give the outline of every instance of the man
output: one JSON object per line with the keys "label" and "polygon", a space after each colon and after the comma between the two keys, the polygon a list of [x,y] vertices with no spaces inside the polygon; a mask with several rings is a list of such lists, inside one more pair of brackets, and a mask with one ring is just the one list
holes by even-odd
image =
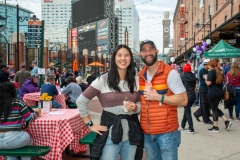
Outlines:
{"label": "man", "polygon": [[96,76],[95,72],[92,72],[90,76],[87,77],[87,82],[88,82],[87,86],[90,86],[92,82],[96,79]]}
{"label": "man", "polygon": [[231,63],[229,62],[227,62],[227,66],[226,64],[224,71],[224,75],[228,74],[226,73],[229,72],[231,67]]}
{"label": "man", "polygon": [[[54,69],[54,65],[52,64],[50,64],[48,69],[46,70],[46,74],[45,79],[47,82],[47,78],[50,77],[54,77],[54,80],[56,78],[56,74]],[[58,83],[59,83],[59,82],[58,81]]]}
{"label": "man", "polygon": [[67,79],[67,83],[68,83],[67,87],[63,90],[62,89],[62,94],[64,94],[69,97],[66,99],[66,103],[69,107],[69,109],[71,104],[76,104],[76,100],[80,95],[82,93],[82,89],[81,88],[78,84],[74,83],[74,78],[73,76],[69,76]]}
{"label": "man", "polygon": [[200,121],[199,117],[202,116],[203,120],[203,122],[207,124],[211,124],[212,126],[213,122],[212,122],[209,117],[210,115],[210,107],[208,101],[207,95],[208,89],[208,87],[203,76],[208,75],[208,61],[209,63],[210,59],[204,59],[203,62],[203,66],[199,72],[199,85],[200,103],[200,108],[195,112],[194,113],[195,118],[200,122]]}
{"label": "man", "polygon": [[31,75],[39,74],[38,73],[38,69],[39,67],[37,65],[37,61],[32,61],[32,65],[33,69],[31,71]]}
{"label": "man", "polygon": [[5,64],[1,64],[0,67],[0,83],[7,82],[8,80],[9,75],[7,67]]}
{"label": "man", "polygon": [[15,75],[14,71],[13,66],[9,66],[8,69],[9,77],[12,81],[13,80]]}
{"label": "man", "polygon": [[[52,77],[48,77],[47,80],[47,82],[46,83],[42,85],[41,90],[41,96],[43,92],[44,93],[46,93],[49,95],[47,96],[51,96],[53,97],[54,95],[58,95],[58,91],[55,85],[54,84],[54,79],[56,78]],[[62,108],[62,105],[57,102],[56,100],[52,99],[52,106],[58,108]]]}
{"label": "man", "polygon": [[[178,121],[177,106],[187,106],[188,100],[185,87],[183,85],[180,77],[176,70],[162,61],[157,61],[157,57],[158,51],[153,41],[147,40],[140,43],[140,55],[142,60],[146,65],[139,73],[139,88],[141,96],[140,97],[142,107],[141,116],[141,126],[143,130],[144,134],[144,146],[146,153],[147,160],[163,160],[167,159],[176,160],[178,159],[178,149],[181,140],[180,131],[178,131],[179,125]],[[145,88],[145,82],[152,82],[152,89]]]}
{"label": "man", "polygon": [[20,64],[20,71],[17,72],[15,78],[15,82],[18,82],[18,94],[20,97],[21,92],[21,88],[23,83],[25,82],[26,78],[31,76],[30,72],[26,70],[26,65],[24,62]]}

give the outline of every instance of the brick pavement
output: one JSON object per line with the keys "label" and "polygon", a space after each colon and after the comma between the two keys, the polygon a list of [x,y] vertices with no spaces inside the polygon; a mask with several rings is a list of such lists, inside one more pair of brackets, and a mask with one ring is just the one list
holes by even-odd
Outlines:
{"label": "brick pavement", "polygon": [[[240,122],[233,121],[232,120],[233,124],[229,131],[225,131],[224,128],[225,127],[223,121],[219,118],[219,123],[220,133],[211,133],[206,130],[212,126],[210,125],[204,124],[201,118],[201,122],[197,122],[193,116],[194,130],[195,128],[195,134],[188,134],[183,131],[181,133],[181,144],[179,150],[179,160],[204,160],[202,159],[211,160],[239,160],[240,154],[240,146],[239,139],[240,127]],[[98,100],[91,100],[88,106],[91,112],[93,112],[92,117],[95,121],[100,119],[100,113],[103,111]],[[87,160],[87,158],[78,158],[67,155],[63,152],[63,160]],[[183,115],[184,108],[178,108],[178,117],[180,123]],[[228,118],[228,111],[223,109],[220,104],[219,108],[223,111]],[[192,113],[196,111],[199,107],[192,107]],[[86,154],[90,154],[88,150]],[[142,160],[146,160],[145,156]],[[39,158],[33,160],[40,160]]]}

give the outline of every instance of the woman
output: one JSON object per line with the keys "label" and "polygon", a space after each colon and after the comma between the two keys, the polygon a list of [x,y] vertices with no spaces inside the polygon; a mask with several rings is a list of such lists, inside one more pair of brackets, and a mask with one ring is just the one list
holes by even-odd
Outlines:
{"label": "woman", "polygon": [[[34,113],[30,113],[27,107],[24,103],[23,101],[19,100],[16,96],[16,91],[13,83],[9,82],[5,82],[1,84],[0,85],[0,113],[1,117],[0,122],[0,149],[11,149],[20,148],[32,144],[29,134],[22,129],[22,122],[23,120],[29,123],[34,120],[37,116],[41,114],[41,109],[37,109]],[[22,160],[29,160],[32,158],[30,157],[21,157]],[[8,160],[14,160],[18,157],[7,157]]]}
{"label": "woman", "polygon": [[[137,146],[142,138],[143,137],[137,115],[140,111],[139,95],[137,91],[135,76],[135,69],[134,64],[133,55],[129,47],[125,45],[118,45],[112,55],[110,71],[102,75],[95,80],[85,91],[77,100],[77,105],[79,109],[80,114],[84,121],[91,131],[98,133],[98,135],[94,142],[92,149],[91,156],[96,158],[101,157],[101,160],[111,159],[112,160],[117,160],[119,153],[121,160],[133,160],[134,158]],[[91,99],[96,96],[97,96],[103,108],[100,125],[98,124],[93,124],[89,115],[87,105]],[[125,106],[126,111],[127,112],[123,111]],[[128,99],[128,101],[124,101],[124,99]]]}
{"label": "woman", "polygon": [[76,79],[76,83],[79,84],[80,88],[81,86],[82,92],[84,92],[87,87],[87,86],[83,81],[82,77],[80,76],[79,75]]}
{"label": "woman", "polygon": [[209,70],[208,76],[206,76],[204,77],[205,81],[208,86],[208,101],[210,106],[212,110],[213,122],[214,124],[212,128],[208,129],[211,132],[219,132],[218,123],[218,116],[222,118],[224,120],[225,124],[225,130],[229,130],[232,124],[232,122],[227,120],[223,113],[218,107],[219,103],[223,96],[223,77],[219,68],[216,60],[212,60],[208,62],[208,63],[210,71]]}
{"label": "woman", "polygon": [[[240,74],[239,65],[235,62],[233,62],[231,66],[230,70],[226,75],[226,81],[225,79],[226,83],[227,83],[232,86],[236,89],[236,93],[235,108],[236,117],[236,121],[239,121],[240,120],[239,116],[240,110]],[[227,109],[229,109],[229,113],[230,119],[234,120],[233,115],[233,106],[229,108]]]}
{"label": "woman", "polygon": [[185,130],[186,133],[190,133],[193,134],[194,132],[193,124],[192,119],[191,112],[191,108],[196,98],[195,90],[196,84],[196,79],[195,75],[191,72],[191,65],[187,63],[187,64],[184,65],[183,70],[183,74],[181,74],[181,78],[184,85],[187,91],[188,101],[188,103],[185,107],[184,105],[184,113],[182,121],[181,126],[184,130],[186,123],[187,121],[189,125],[189,129]]}
{"label": "woman", "polygon": [[38,77],[39,79],[38,75],[34,74],[35,75],[32,75],[26,79],[21,88],[21,92],[20,97],[22,99],[24,95],[25,94],[30,93],[39,92],[40,90],[37,83],[38,81]]}

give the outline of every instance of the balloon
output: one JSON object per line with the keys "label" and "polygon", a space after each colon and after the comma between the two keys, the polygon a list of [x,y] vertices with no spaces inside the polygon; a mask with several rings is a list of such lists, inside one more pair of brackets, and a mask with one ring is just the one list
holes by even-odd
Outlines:
{"label": "balloon", "polygon": [[170,60],[172,63],[176,60],[175,59],[174,57],[171,57]]}
{"label": "balloon", "polygon": [[207,39],[206,42],[208,45],[211,44],[211,40],[209,39]]}
{"label": "balloon", "polygon": [[199,55],[203,52],[201,50],[197,50],[196,54],[197,53]]}
{"label": "balloon", "polygon": [[195,53],[197,49],[195,47],[192,49]]}
{"label": "balloon", "polygon": [[200,46],[198,44],[196,47],[196,50],[199,50],[200,48]]}
{"label": "balloon", "polygon": [[197,54],[196,59],[200,59],[200,55],[198,55]]}
{"label": "balloon", "polygon": [[207,45],[207,42],[203,42],[203,46],[207,47],[208,43]]}
{"label": "balloon", "polygon": [[203,46],[201,47],[204,52],[206,50],[206,46]]}

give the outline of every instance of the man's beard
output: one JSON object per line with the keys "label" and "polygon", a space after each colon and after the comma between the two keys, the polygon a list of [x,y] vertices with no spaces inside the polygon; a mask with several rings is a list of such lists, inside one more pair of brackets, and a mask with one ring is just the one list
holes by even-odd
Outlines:
{"label": "man's beard", "polygon": [[152,61],[148,62],[149,61],[145,61],[147,60],[142,58],[144,57],[141,57],[142,61],[148,66],[152,66],[157,60],[157,52],[156,54],[151,56],[153,57]]}

